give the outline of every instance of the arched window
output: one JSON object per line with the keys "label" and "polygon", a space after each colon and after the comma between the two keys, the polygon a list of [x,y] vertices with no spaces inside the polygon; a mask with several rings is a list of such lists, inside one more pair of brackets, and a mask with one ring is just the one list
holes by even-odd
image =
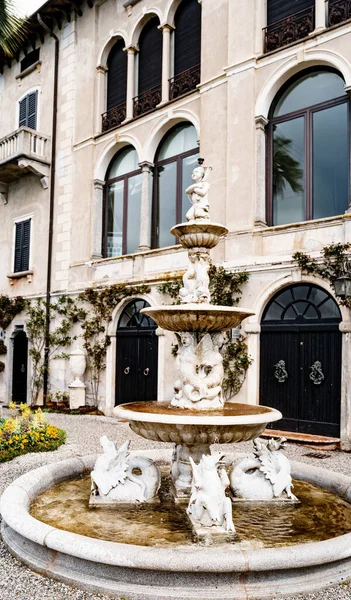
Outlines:
{"label": "arched window", "polygon": [[127,57],[124,51],[124,41],[120,38],[114,45],[110,52],[107,63],[107,95],[106,112],[103,116],[102,127],[103,131],[116,127],[122,123],[126,117],[126,99],[127,77]]}
{"label": "arched window", "polygon": [[104,257],[112,257],[135,252],[139,244],[142,177],[140,168],[138,164],[138,156],[136,151],[133,147],[129,146],[120,151],[113,159],[109,167],[106,180],[105,211]]}
{"label": "arched window", "polygon": [[174,46],[174,76],[171,80],[170,85],[170,99],[174,99],[187,93],[195,89],[200,82],[201,44],[201,6],[197,0],[183,0],[177,10],[175,17]]}
{"label": "arched window", "polygon": [[160,24],[158,17],[155,16],[148,21],[141,32],[139,39],[139,50],[138,59],[139,63],[138,74],[138,94],[134,101],[134,116],[139,116],[155,108],[161,101],[162,65],[162,33],[158,28]]}
{"label": "arched window", "polygon": [[348,100],[342,77],[336,71],[320,68],[306,71],[288,82],[277,96],[271,109],[268,130],[268,193],[267,220],[271,226],[327,217],[343,214],[349,205],[349,152],[348,129]]}
{"label": "arched window", "polygon": [[181,123],[168,132],[159,146],[156,156],[154,175],[153,208],[153,247],[163,247],[175,244],[176,240],[174,236],[170,234],[170,229],[176,224],[184,221],[186,213],[189,207],[189,200],[184,191],[191,183],[191,173],[196,166],[199,153],[196,130],[194,126],[189,123]]}

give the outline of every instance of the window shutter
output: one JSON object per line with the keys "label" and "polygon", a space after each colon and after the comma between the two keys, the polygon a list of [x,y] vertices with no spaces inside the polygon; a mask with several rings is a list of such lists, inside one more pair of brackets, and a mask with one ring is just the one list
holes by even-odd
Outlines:
{"label": "window shutter", "polygon": [[201,60],[201,6],[197,0],[183,0],[176,13],[175,20],[175,61],[174,74],[177,75],[182,72],[200,64]]}
{"label": "window shutter", "polygon": [[294,14],[302,10],[309,8],[314,5],[314,0],[268,0],[267,9],[267,25],[269,25]]}
{"label": "window shutter", "polygon": [[22,259],[21,270],[26,272],[29,268],[29,261],[30,239],[30,228],[31,222],[32,221],[28,220],[23,222],[22,249]]}
{"label": "window shutter", "polygon": [[24,126],[26,126],[27,118],[27,98],[29,97],[25,97],[21,102],[20,100],[19,119],[19,127]]}
{"label": "window shutter", "polygon": [[15,242],[15,253],[14,268],[14,272],[18,272],[27,271],[29,268],[29,261],[30,239],[30,227],[31,223],[30,218],[29,220],[16,223]]}
{"label": "window shutter", "polygon": [[36,129],[37,123],[37,99],[38,93],[37,91],[27,95],[20,103],[19,127],[26,126],[32,129]]}
{"label": "window shutter", "polygon": [[119,40],[113,47],[109,55],[107,64],[108,68],[107,104],[107,111],[116,106],[126,101],[127,73],[127,56],[123,49],[124,47],[124,40]]}
{"label": "window shutter", "polygon": [[28,109],[27,126],[32,129],[36,129],[37,123],[37,97],[38,93],[37,91],[28,95]]}
{"label": "window shutter", "polygon": [[159,23],[158,17],[155,17],[147,22],[142,31],[139,40],[139,46],[140,50],[139,55],[139,60],[138,95],[154,87],[161,85],[162,73],[162,32],[158,29]]}

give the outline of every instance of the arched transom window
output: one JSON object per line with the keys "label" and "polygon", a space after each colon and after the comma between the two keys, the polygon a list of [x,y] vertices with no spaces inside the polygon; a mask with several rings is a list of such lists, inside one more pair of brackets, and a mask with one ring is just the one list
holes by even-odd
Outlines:
{"label": "arched transom window", "polygon": [[199,153],[196,129],[191,123],[181,123],[168,132],[161,142],[156,155],[154,178],[153,205],[153,233],[152,237],[153,247],[163,247],[172,245],[176,243],[175,237],[170,234],[170,229],[177,223],[183,222],[189,206],[189,201],[184,190],[192,183],[191,176],[192,171],[197,165],[197,160]]}
{"label": "arched transom window", "polygon": [[335,301],[326,291],[319,287],[309,284],[298,284],[279,291],[269,303],[263,315],[262,322],[265,326],[271,324],[286,324],[290,326],[293,322],[300,324],[309,324],[320,320],[333,322],[341,320],[341,313]]}
{"label": "arched transom window", "polygon": [[349,203],[349,151],[348,128],[348,98],[344,88],[344,81],[336,71],[320,68],[306,71],[287,83],[277,96],[271,110],[268,129],[268,193],[267,220],[270,225],[278,225],[339,215],[344,213]]}
{"label": "arched transom window", "polygon": [[141,195],[142,182],[141,170],[138,164],[138,156],[136,151],[133,147],[129,146],[120,151],[113,159],[107,172],[105,208],[105,232],[104,257],[112,257],[135,252],[139,245],[140,225]]}
{"label": "arched transom window", "polygon": [[150,306],[148,302],[142,299],[135,299],[126,306],[122,313],[118,323],[118,330],[123,329],[156,329],[157,325],[152,318],[140,312],[143,308],[146,308]]}

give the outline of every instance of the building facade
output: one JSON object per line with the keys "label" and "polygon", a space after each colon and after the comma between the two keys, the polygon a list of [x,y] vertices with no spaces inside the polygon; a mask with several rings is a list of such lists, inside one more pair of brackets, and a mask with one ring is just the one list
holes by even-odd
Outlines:
{"label": "building facade", "polygon": [[[227,225],[229,233],[212,254],[214,262],[230,270],[246,270],[250,274],[240,304],[256,313],[242,324],[253,361],[236,401],[267,404],[283,410],[286,429],[341,437],[345,449],[351,442],[351,321],[349,310],[337,304],[333,289],[326,280],[303,275],[292,257],[297,250],[317,256],[325,245],[349,241],[351,228],[350,197],[349,109],[351,82],[351,16],[349,3],[343,0],[250,0],[244,3],[237,0],[64,0],[61,10],[50,0],[30,19],[30,33],[21,53],[12,62],[0,56],[0,191],[1,195],[0,274],[1,294],[34,298],[47,294],[48,246],[52,229],[50,293],[53,298],[63,293],[73,295],[88,287],[118,283],[149,284],[152,292],[124,300],[116,307],[109,328],[110,340],[98,407],[109,416],[115,404],[135,399],[171,399],[176,363],[169,349],[174,337],[139,318],[140,307],[166,302],[157,285],[183,273],[188,256],[168,231],[172,225],[183,220],[188,205],[184,190],[200,154],[212,168],[210,198],[212,220]],[[8,351],[0,384],[3,403],[16,396],[19,380],[22,398],[28,398],[32,364],[27,359],[26,314],[17,315],[5,332]],[[52,361],[50,380],[51,390],[66,390],[72,378],[66,360]],[[57,53],[58,88],[55,102],[55,48]]]}

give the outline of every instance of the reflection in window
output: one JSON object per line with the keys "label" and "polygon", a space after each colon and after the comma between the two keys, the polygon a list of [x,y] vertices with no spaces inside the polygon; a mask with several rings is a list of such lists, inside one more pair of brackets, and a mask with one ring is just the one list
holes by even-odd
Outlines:
{"label": "reflection in window", "polygon": [[299,78],[288,84],[273,105],[268,129],[270,153],[270,181],[268,215],[268,224],[277,225],[327,217],[344,213],[349,203],[348,180],[349,174],[348,109],[348,102],[343,79],[333,71],[321,70],[309,71]]}
{"label": "reflection in window", "polygon": [[185,220],[185,215],[189,207],[189,201],[184,191],[191,182],[191,173],[196,166],[199,155],[196,130],[190,123],[183,123],[173,128],[164,138],[158,150],[155,163],[153,199],[153,247],[166,247],[176,243],[175,237],[170,234],[170,229],[176,224]]}
{"label": "reflection in window", "polygon": [[139,244],[142,178],[138,162],[137,152],[132,147],[127,147],[119,152],[110,165],[107,177],[107,193],[105,215],[105,225],[106,231],[104,256],[111,257],[135,252]]}

